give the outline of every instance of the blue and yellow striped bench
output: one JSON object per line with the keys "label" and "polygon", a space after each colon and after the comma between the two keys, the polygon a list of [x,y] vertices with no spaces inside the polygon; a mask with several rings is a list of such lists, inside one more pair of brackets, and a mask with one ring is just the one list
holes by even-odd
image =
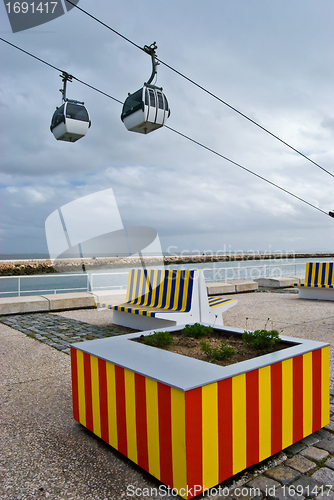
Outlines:
{"label": "blue and yellow striped bench", "polygon": [[305,278],[304,283],[294,283],[293,285],[299,288],[299,298],[305,298],[325,300],[334,300],[334,262],[308,262],[306,265]]}
{"label": "blue and yellow striped bench", "polygon": [[222,312],[237,304],[237,300],[212,297],[208,298],[202,271],[188,270],[167,270],[129,269],[126,302],[119,305],[115,305],[98,302],[94,304],[99,308],[107,308],[113,310],[113,323],[141,330],[159,327],[198,322],[203,322],[212,324],[223,325]]}

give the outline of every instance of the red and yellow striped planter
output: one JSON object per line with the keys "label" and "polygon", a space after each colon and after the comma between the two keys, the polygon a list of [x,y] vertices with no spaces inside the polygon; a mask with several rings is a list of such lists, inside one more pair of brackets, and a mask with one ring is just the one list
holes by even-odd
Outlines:
{"label": "red and yellow striped planter", "polygon": [[[174,488],[182,498],[191,498],[216,485],[246,468],[267,458],[329,423],[329,344],[282,337],[293,346],[278,352],[226,367],[221,367],[129,341],[138,333],[128,335],[74,344],[71,349],[73,398],[73,413],[76,420],[170,488]],[[225,330],[241,332],[241,330],[221,328]]]}

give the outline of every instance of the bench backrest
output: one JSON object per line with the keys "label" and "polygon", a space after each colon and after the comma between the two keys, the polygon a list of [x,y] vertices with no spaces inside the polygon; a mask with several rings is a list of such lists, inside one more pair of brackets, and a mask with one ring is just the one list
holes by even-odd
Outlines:
{"label": "bench backrest", "polygon": [[332,288],[334,284],[334,262],[309,262],[306,264],[305,279],[305,286],[316,287],[323,287]]}
{"label": "bench backrest", "polygon": [[194,286],[195,271],[191,270],[159,270],[137,269],[130,269],[128,279],[126,302],[130,304],[182,312],[189,312],[191,308],[192,297]]}

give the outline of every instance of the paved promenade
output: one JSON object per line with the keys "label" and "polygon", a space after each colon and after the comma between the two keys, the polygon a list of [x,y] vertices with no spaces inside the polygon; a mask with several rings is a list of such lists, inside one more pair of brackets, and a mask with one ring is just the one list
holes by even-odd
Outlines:
{"label": "paved promenade", "polygon": [[[67,346],[72,342],[124,333],[129,330],[111,325],[112,312],[105,310],[78,310],[61,313],[39,313],[26,315],[4,316],[0,318],[0,349],[1,369],[0,392],[1,451],[0,458],[0,500],[34,500],[47,498],[51,500],[117,500],[125,498],[147,499],[178,498],[162,489],[159,494],[160,483],[73,420],[71,402],[70,359]],[[312,498],[319,492],[318,498],[334,499],[334,494],[327,486],[334,488],[334,397],[331,408],[332,420],[330,425],[273,457],[225,482],[211,492],[214,499],[241,499],[248,500],[261,498],[294,499]],[[259,293],[237,294],[238,305],[224,314],[225,325],[248,329],[263,328],[269,317],[268,326],[283,330],[282,334],[332,343],[334,328],[334,302],[300,300],[295,293]],[[226,487],[234,487],[234,492],[227,493]],[[334,388],[332,371],[330,388]],[[208,498],[207,494],[198,498]]]}

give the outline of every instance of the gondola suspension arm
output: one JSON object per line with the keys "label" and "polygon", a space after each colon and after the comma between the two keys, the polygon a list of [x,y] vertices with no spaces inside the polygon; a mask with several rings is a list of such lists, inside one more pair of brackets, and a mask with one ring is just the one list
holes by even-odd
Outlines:
{"label": "gondola suspension arm", "polygon": [[156,53],[157,48],[156,41],[149,46],[145,45],[143,49],[147,53],[151,56],[152,62],[152,73],[149,79],[145,84],[147,86],[151,85],[152,81],[153,81],[155,76],[157,73],[157,66],[161,63],[157,62]]}
{"label": "gondola suspension arm", "polygon": [[72,99],[68,99],[66,96],[67,86],[67,82],[72,82],[72,80],[73,76],[64,71],[63,70],[62,75],[58,75],[62,78],[63,86],[63,88],[58,90],[60,91],[62,95],[62,99],[63,103],[70,101],[70,102],[79,104],[84,105],[84,102]]}
{"label": "gondola suspension arm", "polygon": [[62,93],[62,99],[64,103],[67,101],[66,95],[67,85],[67,81],[72,82],[72,75],[68,74],[68,73],[63,71],[61,76],[60,74],[60,76],[62,79],[63,84],[63,88],[58,90]]}

